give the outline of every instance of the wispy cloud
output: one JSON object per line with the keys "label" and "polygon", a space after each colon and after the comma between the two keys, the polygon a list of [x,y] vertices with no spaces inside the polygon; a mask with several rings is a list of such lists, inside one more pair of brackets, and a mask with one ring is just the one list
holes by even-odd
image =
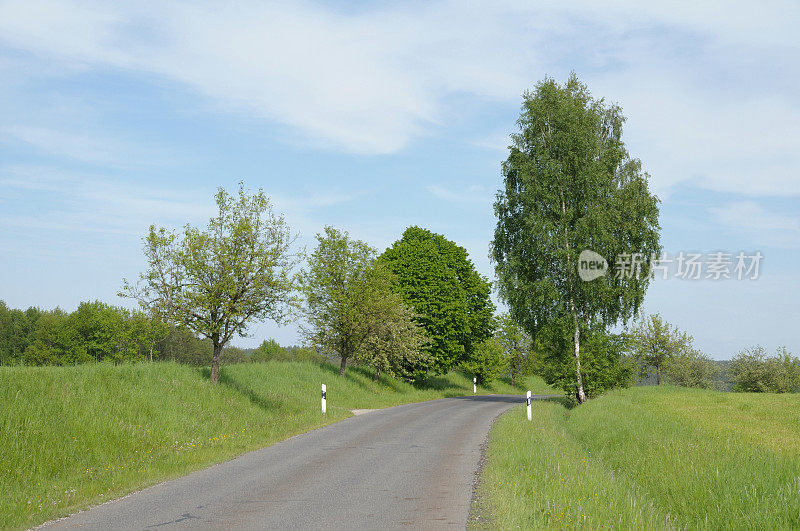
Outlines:
{"label": "wispy cloud", "polygon": [[[101,232],[142,236],[148,224],[155,223],[171,226],[180,226],[187,222],[202,222],[213,215],[212,192],[176,190],[168,186],[137,185],[93,174],[75,173],[43,166],[13,166],[0,168],[0,184],[16,196],[7,200],[0,218],[0,226],[22,228],[36,228],[69,232]],[[35,216],[23,211],[21,206],[36,205],[37,211]]]}
{"label": "wispy cloud", "polygon": [[[398,151],[443,119],[442,101],[449,95],[463,93],[512,103],[545,72],[561,75],[575,67],[598,87],[615,89],[599,91],[623,102],[638,122],[637,131],[657,143],[654,154],[657,180],[667,183],[694,178],[695,168],[680,169],[660,162],[681,157],[667,148],[695,146],[699,138],[711,147],[707,156],[688,159],[703,170],[724,150],[736,146],[729,125],[738,126],[744,138],[757,140],[747,153],[768,145],[784,156],[792,152],[758,139],[776,128],[769,117],[792,116],[798,108],[789,88],[797,85],[798,68],[783,60],[799,51],[794,29],[798,8],[792,1],[764,4],[711,2],[703,7],[681,2],[664,6],[625,1],[602,7],[593,2],[536,5],[525,2],[462,3],[451,1],[371,8],[343,13],[325,6],[309,3],[238,2],[234,4],[177,2],[137,4],[43,0],[10,0],[0,3],[0,38],[7,44],[71,66],[112,67],[153,73],[178,82],[212,98],[225,108],[257,113],[265,119],[285,124],[316,144],[357,153],[386,153]],[[715,111],[701,95],[708,89],[705,81],[696,77],[709,69],[722,69],[738,87],[746,87],[754,65],[763,70],[774,66],[773,87],[786,87],[768,107],[759,109],[755,97],[765,89],[743,92],[737,109],[724,106]],[[766,193],[791,179],[778,171],[765,189]],[[731,187],[746,189],[750,171],[729,181]],[[642,85],[648,67],[665,79]],[[704,177],[712,188],[723,183],[716,174]],[[797,168],[799,162],[792,158],[788,169]]]}
{"label": "wispy cloud", "polygon": [[46,128],[25,126],[15,126],[11,127],[0,128],[0,138],[24,143],[49,153],[95,164],[106,165],[113,165],[121,160],[121,150],[107,139],[103,140],[90,136],[64,132]]}
{"label": "wispy cloud", "polygon": [[752,238],[767,245],[790,248],[800,248],[800,216],[784,214],[768,210],[758,203],[751,201],[742,201],[740,202],[733,202],[721,207],[710,209],[711,213],[715,216],[718,222],[729,230],[742,231]]}
{"label": "wispy cloud", "polygon": [[479,138],[472,141],[472,145],[486,149],[497,151],[507,154],[508,152],[508,147],[513,143],[509,132],[498,132],[490,135]]}
{"label": "wispy cloud", "polygon": [[485,203],[493,200],[493,195],[487,188],[477,185],[471,185],[457,190],[438,185],[427,185],[426,190],[438,198],[449,202],[458,203]]}

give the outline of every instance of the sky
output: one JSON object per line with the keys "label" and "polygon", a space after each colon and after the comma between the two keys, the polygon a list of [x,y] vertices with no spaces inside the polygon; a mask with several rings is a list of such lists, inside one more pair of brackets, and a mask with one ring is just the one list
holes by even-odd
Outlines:
{"label": "sky", "polygon": [[[758,279],[680,279],[673,273],[652,283],[644,307],[695,336],[695,345],[715,359],[728,359],[745,347],[761,344],[771,351],[782,344],[800,356],[797,301],[800,294],[800,60],[800,5],[796,2],[505,2],[93,2],[34,0],[0,0],[0,298],[10,306],[75,309],[81,301],[97,299],[115,305],[133,306],[117,296],[124,278],[135,279],[146,267],[141,240],[149,226],[204,225],[214,212],[213,194],[220,185],[232,191],[240,180],[250,189],[263,188],[309,250],[325,224],[336,226],[382,250],[412,224],[426,227],[464,246],[482,275],[495,279],[488,254],[495,223],[492,206],[524,93],[547,75],[562,83],[574,71],[596,97],[620,104],[627,119],[623,138],[632,156],[640,159],[661,202],[662,245],[671,258],[681,253],[762,253]],[[287,345],[300,342],[296,326],[257,322],[236,344],[249,347],[270,336]]]}

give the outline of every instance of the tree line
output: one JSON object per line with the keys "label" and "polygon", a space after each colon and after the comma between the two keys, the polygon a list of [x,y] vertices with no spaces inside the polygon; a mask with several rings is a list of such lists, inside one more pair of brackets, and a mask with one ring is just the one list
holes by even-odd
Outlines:
{"label": "tree line", "polygon": [[[100,301],[81,302],[75,311],[67,312],[59,308],[48,310],[32,307],[25,310],[10,308],[0,299],[0,365],[70,365],[94,362],[122,363],[165,360],[194,365],[206,365],[212,354],[213,348],[209,340],[200,338],[189,331],[160,321],[145,313],[107,304]],[[257,349],[225,348],[222,359],[227,363],[270,361],[307,360],[321,361],[326,358],[313,350],[297,346],[282,347],[272,339],[264,341]]]}
{"label": "tree line", "polygon": [[[241,183],[236,195],[220,189],[216,196],[218,212],[205,229],[187,226],[180,232],[152,226],[143,243],[148,267],[136,282],[125,281],[121,295],[139,301],[142,311],[211,342],[211,381],[218,380],[221,355],[233,336],[244,335],[250,322],[266,318],[280,324],[297,323],[307,346],[338,360],[342,376],[351,362],[373,367],[376,379],[384,373],[414,382],[432,373],[442,374],[457,366],[467,367],[483,382],[490,382],[507,356],[503,350],[499,360],[493,340],[497,324],[489,280],[477,273],[465,249],[439,234],[420,227],[410,226],[398,241],[383,252],[331,226],[316,236],[316,248],[308,255],[295,246],[296,238],[281,215],[275,213],[263,189],[250,194]],[[297,267],[305,259],[305,268]]]}
{"label": "tree line", "polygon": [[[471,371],[483,385],[509,370],[515,379],[525,371],[529,349],[521,344],[522,331],[511,332],[511,322],[496,319],[489,280],[478,274],[465,249],[441,235],[420,227],[409,227],[400,239],[382,253],[345,232],[326,226],[302,270],[296,268],[305,255],[295,247],[295,238],[281,216],[274,213],[262,189],[250,194],[241,184],[236,195],[220,189],[217,195],[218,214],[204,229],[188,226],[179,232],[153,226],[143,241],[148,268],[134,284],[124,281],[121,295],[138,300],[141,309],[133,311],[97,301],[82,303],[76,311],[6,310],[0,322],[5,363],[62,364],[108,361],[120,362],[167,359],[196,363],[211,361],[211,380],[219,378],[219,363],[284,358],[287,350],[269,340],[250,353],[230,346],[231,337],[243,334],[255,319],[271,319],[279,323],[297,322],[308,348],[291,352],[290,358],[315,359],[335,358],[340,364],[340,374],[344,375],[349,362],[373,367],[376,379],[386,373],[412,382],[459,367]],[[498,328],[506,335],[494,337]]]}
{"label": "tree line", "polygon": [[142,313],[108,305],[99,301],[81,303],[74,312],[67,312],[60,309],[44,310],[32,307],[24,311],[10,308],[0,300],[0,363],[7,364],[65,365],[89,362],[110,361],[116,362],[152,358],[154,354],[158,355],[166,346],[164,341],[168,333],[167,327]]}

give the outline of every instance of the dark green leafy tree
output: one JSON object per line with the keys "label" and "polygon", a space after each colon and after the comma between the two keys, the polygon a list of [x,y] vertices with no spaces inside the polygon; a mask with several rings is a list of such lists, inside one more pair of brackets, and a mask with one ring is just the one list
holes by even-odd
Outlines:
{"label": "dark green leafy tree", "polygon": [[[535,337],[546,327],[553,325],[560,329],[567,325],[572,331],[571,347],[561,355],[571,357],[575,375],[567,388],[574,389],[578,403],[586,401],[581,351],[581,333],[599,326],[607,327],[633,317],[640,306],[650,280],[649,265],[653,255],[660,253],[658,215],[658,199],[648,191],[648,177],[642,170],[640,161],[630,157],[622,140],[623,117],[619,107],[594,98],[573,73],[563,86],[548,77],[525,95],[518,124],[519,132],[513,135],[508,157],[503,164],[504,187],[498,192],[495,207],[497,222],[491,255],[495,265],[500,295],[508,304],[512,318]],[[578,257],[583,250],[595,251],[613,264],[627,256],[641,266],[642,274],[629,267],[590,281],[582,281],[578,272]]]}
{"label": "dark green leafy tree", "polygon": [[148,236],[144,240],[144,252],[150,266],[135,285],[127,283],[120,295],[137,299],[144,309],[151,311],[167,322],[186,329],[211,341],[213,348],[211,360],[211,382],[216,383],[219,376],[219,364],[223,348],[234,335],[243,335],[253,320],[270,319],[280,323],[285,321],[296,302],[294,292],[297,286],[294,270],[301,256],[292,250],[295,239],[281,214],[276,216],[263,190],[249,196],[241,183],[237,195],[232,195],[220,188],[216,196],[218,215],[209,220],[207,229],[203,230],[187,225],[181,233],[151,226]]}
{"label": "dark green leafy tree", "polygon": [[0,347],[5,356],[0,356],[4,364],[61,365],[108,361],[116,363],[163,359],[198,365],[208,362],[212,352],[211,341],[199,339],[190,331],[167,324],[154,315],[109,305],[100,301],[81,302],[75,312],[69,313],[57,308],[48,312],[31,307],[25,311],[9,309],[0,303]]}
{"label": "dark green leafy tree", "polygon": [[429,339],[430,368],[437,373],[446,373],[450,368],[472,356],[477,345],[492,336],[494,325],[494,306],[490,298],[491,287],[488,281],[477,273],[464,248],[457,245],[443,236],[415,226],[407,229],[401,238],[383,253],[381,259],[397,277],[397,290],[416,315],[415,319],[425,330]]}
{"label": "dark green leafy tree", "polygon": [[81,303],[76,311],[68,316],[69,324],[75,331],[82,346],[90,357],[99,362],[107,360],[117,362],[124,360],[132,360],[139,357],[139,349],[133,336],[134,329],[130,326],[131,313],[124,309],[112,307],[100,301]]}
{"label": "dark green leafy tree", "polygon": [[34,339],[37,322],[42,313],[39,309],[30,307],[25,311],[9,308],[4,301],[0,301],[0,365],[15,364],[23,361],[23,354]]}
{"label": "dark green leafy tree", "polygon": [[89,352],[76,324],[76,320],[69,314],[57,308],[55,310],[42,312],[37,322],[37,326],[31,343],[24,352],[23,359],[26,364],[35,365],[69,365],[88,362],[95,359]]}

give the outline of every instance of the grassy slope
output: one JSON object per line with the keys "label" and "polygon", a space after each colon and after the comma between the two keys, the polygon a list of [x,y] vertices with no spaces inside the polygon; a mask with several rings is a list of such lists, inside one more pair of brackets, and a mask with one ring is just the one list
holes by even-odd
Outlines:
{"label": "grassy slope", "polygon": [[800,395],[737,394],[675,388],[641,387],[609,393],[569,412],[556,402],[534,403],[534,423],[526,422],[524,409],[516,408],[497,421],[490,437],[489,454],[479,498],[479,511],[490,516],[493,527],[506,528],[584,527],[589,528],[800,528]]}
{"label": "grassy slope", "polygon": [[[0,367],[0,527],[29,526],[235,456],[349,416],[349,409],[384,407],[403,403],[472,393],[472,380],[458,373],[432,379],[423,389],[386,377],[375,383],[367,372],[349,368],[347,378],[339,379],[337,368],[309,363],[278,363],[238,365],[223,368],[220,386],[210,386],[203,370],[167,363],[119,366],[91,365],[72,367]],[[320,412],[320,383],[328,386],[328,414],[323,416]],[[479,393],[496,392],[521,392],[500,381],[491,389],[479,389]],[[533,392],[548,392],[541,380],[528,380]]]}

